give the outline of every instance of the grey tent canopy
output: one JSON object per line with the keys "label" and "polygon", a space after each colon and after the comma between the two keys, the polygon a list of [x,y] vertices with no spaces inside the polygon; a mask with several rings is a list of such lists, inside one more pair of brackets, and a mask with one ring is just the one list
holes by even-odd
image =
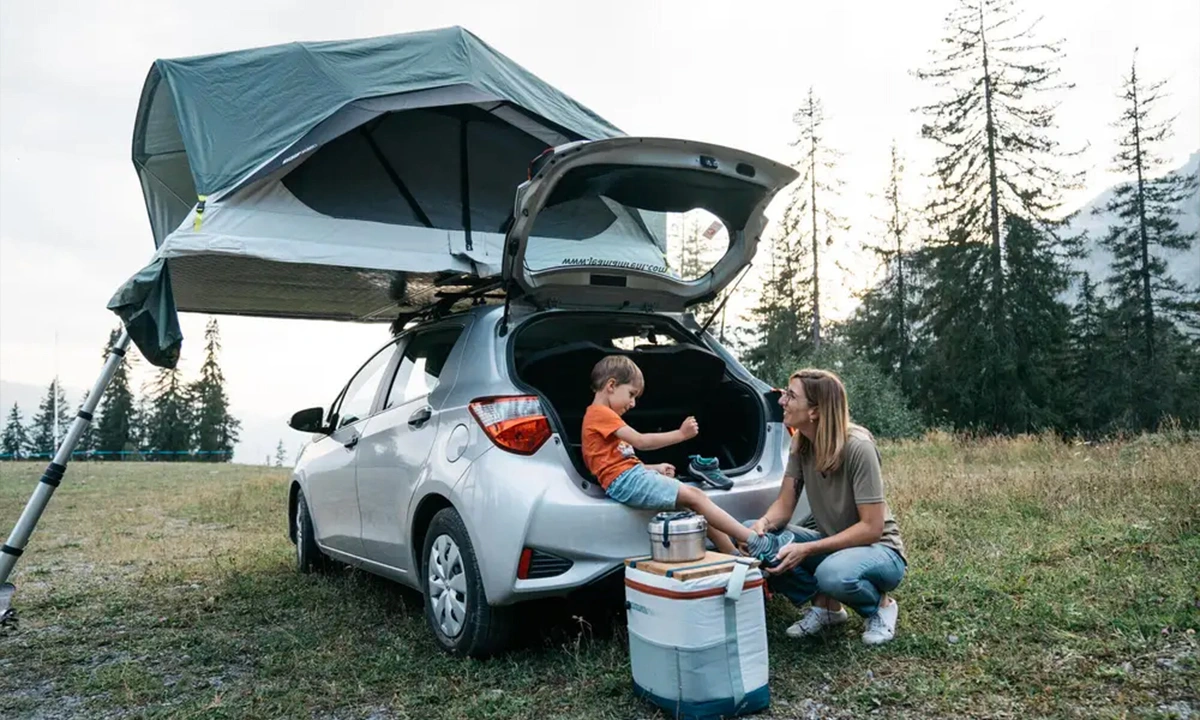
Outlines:
{"label": "grey tent canopy", "polygon": [[[133,132],[133,159],[143,190],[157,251],[152,261],[119,289],[108,305],[121,317],[139,349],[155,365],[173,366],[181,341],[176,311],[358,321],[391,321],[399,314],[495,285],[505,224],[511,214],[515,192],[536,156],[562,143],[620,136],[622,131],[499,53],[467,31],[458,27],[368,39],[290,44],[153,63],[146,79]],[[642,247],[621,250],[632,260],[661,262],[666,230],[638,217],[649,241]],[[618,210],[599,200],[579,210],[581,227],[618,221]]]}
{"label": "grey tent canopy", "polygon": [[133,156],[150,213],[157,245],[175,228],[201,195],[216,200],[385,113],[417,108],[472,106],[537,139],[543,148],[574,139],[596,139],[622,135],[617,128],[489,47],[470,32],[458,27],[360,40],[296,43],[173,60],[156,60],[143,87],[134,133]]}

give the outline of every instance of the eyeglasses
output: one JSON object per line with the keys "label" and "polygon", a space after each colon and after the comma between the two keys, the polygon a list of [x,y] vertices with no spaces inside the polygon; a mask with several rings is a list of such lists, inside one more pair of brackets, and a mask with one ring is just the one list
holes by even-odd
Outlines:
{"label": "eyeglasses", "polygon": [[[784,397],[788,403],[794,402],[800,400],[800,396],[794,393],[791,388],[787,388],[782,392]],[[810,404],[809,407],[814,408],[817,406],[814,404]]]}

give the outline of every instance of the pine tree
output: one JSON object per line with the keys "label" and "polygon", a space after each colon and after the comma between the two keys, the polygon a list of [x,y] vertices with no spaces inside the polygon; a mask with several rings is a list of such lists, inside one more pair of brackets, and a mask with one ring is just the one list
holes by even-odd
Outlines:
{"label": "pine tree", "polygon": [[833,245],[835,231],[847,230],[845,221],[830,209],[830,197],[838,194],[841,184],[833,175],[834,165],[840,154],[826,143],[824,129],[826,121],[823,105],[810,87],[805,101],[792,117],[800,135],[791,145],[801,148],[801,159],[795,166],[801,175],[793,191],[790,204],[796,213],[806,210],[809,216],[806,230],[811,249],[811,298],[812,302],[811,337],[813,347],[820,349],[822,324],[820,305],[821,293],[820,286],[821,246]]}
{"label": "pine tree", "polygon": [[[52,457],[56,451],[59,442],[65,435],[69,427],[70,419],[65,393],[55,378],[48,387],[46,395],[40,404],[38,412],[31,422],[31,452]],[[56,411],[58,422],[58,436],[55,435],[55,423]],[[57,387],[57,411],[55,403]]]}
{"label": "pine tree", "polygon": [[[977,300],[967,301],[973,296],[979,267],[986,263],[987,249],[982,243],[957,246],[950,244],[929,244],[914,258],[921,274],[927,278],[927,291],[921,295],[919,302],[921,320],[928,332],[918,376],[916,401],[933,424],[950,424],[961,428],[994,430],[991,414],[997,399],[999,360],[993,341],[992,318],[985,305]],[[942,299],[959,298],[957,302]]]}
{"label": "pine tree", "polygon": [[1005,288],[1008,336],[1011,340],[1012,373],[1008,375],[1014,385],[1006,391],[1006,402],[998,415],[1008,430],[1023,432],[1062,427],[1068,395],[1060,379],[1067,359],[1071,317],[1070,308],[1059,299],[1070,286],[1070,272],[1057,255],[1045,250],[1052,245],[1039,229],[1023,217],[1008,215],[1005,224]]}
{"label": "pine tree", "polygon": [[[924,292],[922,320],[932,334],[923,387],[932,411],[959,425],[999,431],[1028,427],[1053,416],[1053,407],[1027,405],[1052,402],[1035,380],[1021,373],[1038,349],[1017,345],[1029,340],[1031,328],[1012,325],[1023,318],[1021,308],[1013,307],[1006,291],[1019,288],[1025,293],[1021,301],[1039,308],[1049,289],[1031,290],[1006,263],[1013,260],[1037,269],[1041,278],[1059,284],[1070,257],[1078,252],[1078,240],[1059,237],[1062,190],[1075,186],[1079,179],[1057,169],[1066,154],[1048,134],[1054,126],[1055,106],[1044,101],[1045,94],[1071,87],[1058,81],[1061,42],[1043,43],[1032,38],[1033,25],[1016,30],[1021,17],[1011,0],[962,0],[947,18],[948,35],[930,68],[916,74],[948,92],[947,98],[921,109],[929,118],[921,133],[943,147],[935,165],[938,188],[928,208],[928,220],[939,231],[930,241],[940,246],[923,253],[922,268],[929,280]],[[1004,241],[1011,236],[1026,244],[1015,253],[1007,252]],[[953,377],[968,383],[967,387],[943,388]],[[1065,311],[1050,313],[1065,322]],[[1014,393],[1022,400],[1012,403]]]}
{"label": "pine tree", "polygon": [[864,244],[879,260],[885,270],[883,278],[863,296],[854,316],[845,328],[848,341],[856,353],[870,360],[887,375],[896,379],[905,397],[911,398],[914,392],[917,360],[915,337],[918,308],[914,300],[916,285],[912,260],[914,253],[910,240],[911,214],[900,196],[905,166],[893,141],[889,179],[883,197],[888,213],[884,221],[885,233],[877,242]]}
{"label": "pine tree", "polygon": [[1065,427],[1069,430],[1089,437],[1098,436],[1120,424],[1118,417],[1122,408],[1127,407],[1130,399],[1112,328],[1113,317],[1103,295],[1098,292],[1095,282],[1085,272],[1080,283],[1080,292],[1073,308],[1064,381],[1067,393]]}
{"label": "pine tree", "polygon": [[767,272],[758,295],[758,303],[751,309],[749,319],[754,329],[754,339],[745,355],[746,364],[759,376],[777,383],[794,369],[795,361],[811,349],[811,338],[800,331],[810,323],[812,315],[811,287],[804,272],[808,249],[798,227],[805,218],[799,203],[791,202],[786,209],[778,231],[770,240]]}
{"label": "pine tree", "polygon": [[[1160,352],[1155,340],[1162,335],[1172,336],[1176,329],[1163,324],[1195,325],[1200,313],[1194,294],[1169,275],[1160,250],[1188,250],[1196,241],[1196,235],[1181,233],[1178,221],[1182,203],[1196,190],[1198,177],[1176,173],[1150,177],[1164,162],[1155,150],[1172,135],[1172,119],[1156,120],[1157,106],[1164,96],[1165,81],[1148,82],[1137,75],[1136,50],[1128,76],[1124,79],[1121,99],[1126,103],[1115,126],[1123,132],[1114,161],[1115,169],[1133,179],[1117,187],[1108,203],[1094,212],[1115,218],[1101,244],[1113,254],[1112,273],[1108,279],[1119,315],[1129,325],[1136,368],[1135,412],[1141,427],[1152,427],[1172,403],[1178,371],[1173,352]],[[1180,339],[1166,340],[1179,347]]]}
{"label": "pine tree", "polygon": [[275,467],[283,467],[286,461],[287,457],[286,451],[283,444],[282,439],[280,439],[277,445],[275,456]]}
{"label": "pine tree", "polygon": [[[90,456],[96,449],[96,433],[95,422],[86,424],[78,440],[74,449],[73,454],[81,456]],[[86,402],[90,394],[90,390],[85,390],[82,396],[80,407]]]}
{"label": "pine tree", "polygon": [[[125,358],[118,366],[100,404],[95,429],[95,448],[104,453],[101,457],[119,459],[125,457],[119,453],[126,451],[128,446],[139,447],[140,443],[137,433],[135,399],[131,387],[130,372],[135,360],[134,349],[131,345]],[[107,361],[113,347],[121,334],[119,327],[111,332],[102,354],[103,359]]]}
{"label": "pine tree", "polygon": [[6,422],[0,444],[0,451],[9,459],[22,459],[28,451],[30,444],[30,439],[18,404],[14,403]]}
{"label": "pine tree", "polygon": [[190,394],[182,379],[181,369],[175,368],[159,368],[150,390],[149,416],[146,423],[148,432],[147,443],[153,451],[164,454],[164,460],[183,460],[193,450],[192,405]]}
{"label": "pine tree", "polygon": [[[140,452],[150,448],[151,423],[153,412],[151,398],[144,385],[137,399],[135,407],[131,420],[130,433],[130,441],[124,449],[128,452]],[[131,456],[126,455],[122,458],[130,459]]]}
{"label": "pine tree", "polygon": [[[680,219],[677,228],[679,243],[679,276],[687,281],[700,278],[717,263],[711,256],[714,249],[710,240],[704,233],[710,228],[707,224],[702,232],[698,218],[693,214]],[[716,304],[715,300],[705,303],[697,304],[690,307],[690,311],[702,322],[709,316]]]}
{"label": "pine tree", "polygon": [[229,412],[229,404],[225,389],[225,380],[217,359],[221,347],[217,320],[213,318],[207,324],[205,334],[205,360],[200,371],[200,377],[191,387],[191,394],[195,402],[196,446],[203,460],[216,461],[227,461],[231,459],[232,451],[238,439],[240,424]]}

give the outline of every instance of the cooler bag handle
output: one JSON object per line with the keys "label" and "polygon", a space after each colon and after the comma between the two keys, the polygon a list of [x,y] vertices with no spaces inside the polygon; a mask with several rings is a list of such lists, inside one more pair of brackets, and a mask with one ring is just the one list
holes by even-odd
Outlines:
{"label": "cooler bag handle", "polygon": [[751,566],[752,560],[748,558],[737,558],[734,563],[725,591],[725,595],[729,600],[736,601],[739,599],[743,591],[746,576]]}
{"label": "cooler bag handle", "polygon": [[724,621],[726,635],[725,648],[727,655],[727,664],[735,708],[735,714],[739,711],[745,698],[744,681],[741,672],[741,661],[739,657],[737,626],[737,602],[743,594],[745,580],[753,562],[752,558],[741,557],[736,559],[725,590]]}

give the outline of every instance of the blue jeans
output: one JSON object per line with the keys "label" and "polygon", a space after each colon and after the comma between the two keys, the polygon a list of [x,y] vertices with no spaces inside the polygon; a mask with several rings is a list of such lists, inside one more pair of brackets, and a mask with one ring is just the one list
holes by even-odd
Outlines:
{"label": "blue jeans", "polygon": [[[896,550],[879,543],[871,545],[849,548],[822,555],[811,555],[789,572],[776,576],[768,575],[768,585],[772,591],[782,594],[797,606],[804,604],[820,593],[840,602],[864,617],[872,616],[878,611],[882,594],[889,592],[899,585],[906,571],[906,563]],[[821,533],[803,528],[790,527],[795,535],[795,543],[812,542],[824,538]]]}

